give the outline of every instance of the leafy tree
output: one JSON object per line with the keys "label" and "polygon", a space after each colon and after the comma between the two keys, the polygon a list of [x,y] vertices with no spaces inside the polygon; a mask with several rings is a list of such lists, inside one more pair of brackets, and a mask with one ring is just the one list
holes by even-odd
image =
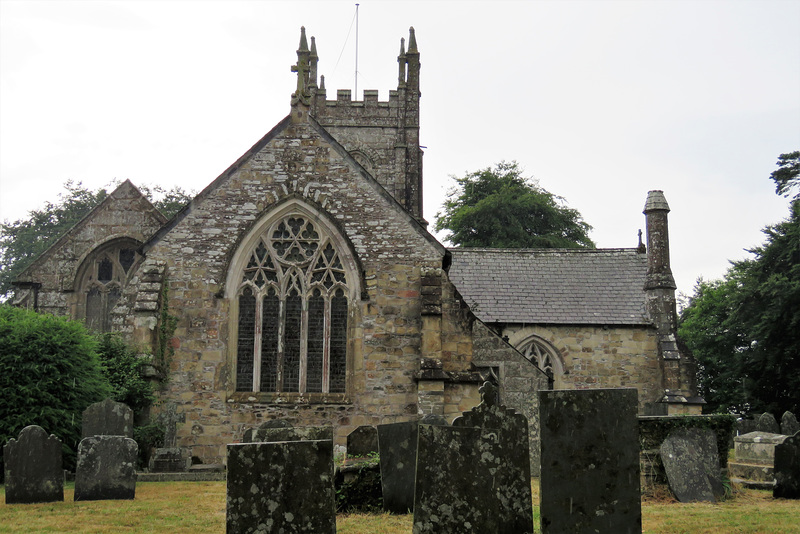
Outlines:
{"label": "leafy tree", "polygon": [[[794,187],[800,188],[800,151],[793,152],[780,155],[776,164],[780,167],[769,176],[776,184],[776,194],[787,196]],[[800,189],[795,195],[794,199],[800,198]]]}
{"label": "leafy tree", "polygon": [[82,323],[0,304],[0,418],[0,443],[16,437],[25,426],[37,425],[60,438],[63,446],[65,468],[74,468],[77,446],[81,436],[81,414],[87,406],[108,396],[111,391],[96,353],[96,341]]}
{"label": "leafy tree", "polygon": [[[795,197],[790,206],[790,214],[787,219],[764,229],[766,240],[764,244],[751,250],[752,258],[734,262],[722,280],[709,283],[699,282],[687,306],[681,313],[679,334],[694,354],[700,369],[698,380],[710,408],[719,411],[770,411],[778,416],[787,410],[797,413],[800,406],[800,199]],[[796,175],[785,180],[778,184],[787,184],[796,179]]]}
{"label": "leafy tree", "polygon": [[[27,218],[11,222],[5,221],[0,224],[0,302],[8,297],[12,287],[12,282],[43,252],[55,242],[107,197],[108,193],[104,187],[92,192],[79,182],[67,181],[64,186],[66,193],[60,193],[58,202],[46,202],[42,209],[29,211]],[[152,187],[142,186],[141,191],[152,201],[155,196],[154,206],[166,216],[171,217],[191,199],[191,194],[178,187],[166,190],[159,186]]]}
{"label": "leafy tree", "polygon": [[501,248],[594,248],[594,244],[588,236],[591,226],[584,221],[578,211],[567,207],[563,198],[546,191],[531,179],[522,176],[522,171],[516,162],[502,162],[494,166],[470,173],[462,177],[451,176],[457,184],[449,191],[444,206],[444,212],[436,215],[435,227],[436,231],[449,230],[446,239],[457,246]]}

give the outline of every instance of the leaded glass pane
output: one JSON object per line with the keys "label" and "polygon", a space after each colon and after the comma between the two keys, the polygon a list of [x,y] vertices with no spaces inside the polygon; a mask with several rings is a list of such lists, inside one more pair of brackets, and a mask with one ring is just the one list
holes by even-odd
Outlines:
{"label": "leaded glass pane", "polygon": [[256,300],[251,289],[247,287],[239,298],[239,309],[237,355],[236,391],[253,391],[253,385],[255,334],[256,306]]}
{"label": "leaded glass pane", "polygon": [[128,272],[135,261],[135,250],[126,248],[124,248],[119,251],[119,260],[120,264],[125,272]]}
{"label": "leaded glass pane", "polygon": [[111,261],[107,258],[103,258],[98,265],[98,281],[103,282],[110,282],[113,278],[113,265]]}
{"label": "leaded glass pane", "polygon": [[277,392],[278,365],[278,341],[280,320],[279,315],[280,302],[274,289],[270,289],[269,294],[263,298],[262,319],[261,369],[260,371],[261,381],[260,390],[266,392]]}
{"label": "leaded glass pane", "polygon": [[102,331],[103,319],[105,312],[102,302],[102,295],[100,289],[96,286],[91,288],[87,294],[86,303],[86,324],[89,329],[96,331]]}
{"label": "leaded glass pane", "polygon": [[106,299],[106,312],[104,318],[103,331],[107,332],[111,330],[111,313],[116,306],[121,294],[120,288],[116,286],[110,289],[107,294]]}
{"label": "leaded glass pane", "polygon": [[340,288],[331,301],[330,336],[330,348],[329,352],[330,366],[330,393],[345,393],[347,334],[348,305],[346,296]]}
{"label": "leaded glass pane", "polygon": [[324,355],[325,320],[325,304],[319,289],[317,289],[309,300],[308,309],[307,357],[307,374],[306,382],[307,392],[322,392]]}
{"label": "leaded glass pane", "polygon": [[296,289],[292,289],[289,295],[286,299],[284,338],[283,378],[282,391],[289,392],[299,392],[299,381],[300,353],[302,334],[302,300]]}

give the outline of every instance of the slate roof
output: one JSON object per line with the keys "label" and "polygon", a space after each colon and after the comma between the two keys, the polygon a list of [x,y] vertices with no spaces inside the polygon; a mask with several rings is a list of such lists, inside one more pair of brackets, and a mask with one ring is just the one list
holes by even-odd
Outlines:
{"label": "slate roof", "polygon": [[499,249],[454,248],[449,250],[452,255],[449,277],[479,319],[489,323],[640,325],[651,323],[646,312],[644,286],[647,267],[647,255],[634,249]]}

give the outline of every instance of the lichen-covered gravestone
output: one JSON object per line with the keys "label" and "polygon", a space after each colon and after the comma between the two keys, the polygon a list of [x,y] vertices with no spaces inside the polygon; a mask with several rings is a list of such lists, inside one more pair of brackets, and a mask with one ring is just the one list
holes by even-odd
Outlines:
{"label": "lichen-covered gravestone", "polygon": [[76,471],[74,501],[94,500],[135,499],[136,465],[138,449],[137,443],[132,439],[121,436],[100,435],[82,439],[79,445]]}
{"label": "lichen-covered gravestone", "polygon": [[82,414],[82,438],[98,435],[112,435],[123,436],[129,438],[133,438],[133,413],[132,409],[123,403],[108,398],[102,401],[92,404],[86,408]]}
{"label": "lichen-covered gravestone", "polygon": [[365,457],[378,452],[378,440],[377,429],[372,426],[360,426],[347,435],[347,456],[351,458],[360,457]]}
{"label": "lichen-covered gravestone", "polygon": [[[255,439],[260,429],[277,428],[292,428],[292,425],[287,421],[283,419],[274,419],[263,422],[257,428],[249,428],[244,433],[242,441],[244,443],[250,443],[258,440]],[[263,431],[262,436],[263,438]]]}
{"label": "lichen-covered gravestone", "polygon": [[780,427],[775,417],[770,413],[763,413],[757,418],[756,423],[756,431],[758,431],[776,434],[780,434],[781,432]]}
{"label": "lichen-covered gravestone", "polygon": [[792,436],[798,432],[800,432],[800,424],[793,413],[787,410],[783,415],[781,419],[781,434],[785,435]]}
{"label": "lichen-covered gravestone", "polygon": [[466,532],[512,532],[522,534],[533,532],[532,507],[527,422],[525,417],[497,403],[497,388],[487,381],[481,388],[482,403],[455,420],[452,427],[420,425],[418,432],[417,470],[414,507],[413,533]]}
{"label": "lichen-covered gravestone", "polygon": [[254,442],[270,442],[293,441],[306,441],[329,440],[333,440],[333,428],[329,426],[291,427],[280,428],[264,427],[261,425],[253,436]]}
{"label": "lichen-covered gravestone", "polygon": [[11,439],[3,446],[5,486],[5,504],[19,504],[64,501],[63,486],[64,474],[62,468],[62,443],[55,435],[48,436],[45,430],[38,426],[32,425],[23,428],[17,439]]}
{"label": "lichen-covered gravestone", "polygon": [[793,435],[788,437],[780,444],[776,445],[774,465],[775,485],[773,489],[773,498],[796,499],[800,499],[800,430]]}
{"label": "lichen-covered gravestone", "polygon": [[665,439],[660,448],[660,454],[670,487],[679,502],[692,502],[696,501],[715,502],[724,495],[715,434],[709,429],[692,428],[675,430]]}
{"label": "lichen-covered gravestone", "polygon": [[591,390],[552,390],[539,392],[541,444],[540,512],[542,533],[599,532],[621,534],[641,532],[642,527],[639,471],[639,446],[637,413],[638,401],[637,389],[595,389]]}
{"label": "lichen-covered gravestone", "polygon": [[331,440],[268,443],[260,442],[228,445],[227,502],[227,533],[232,534],[242,534],[267,532],[308,533],[336,533],[335,498],[333,471],[333,446]]}
{"label": "lichen-covered gravestone", "polygon": [[177,406],[175,402],[168,402],[156,419],[164,428],[164,442],[162,447],[154,448],[149,464],[150,471],[155,473],[182,472],[188,470],[191,465],[191,452],[189,448],[177,446],[177,423],[185,423],[185,413],[178,413]]}
{"label": "lichen-covered gravestone", "polygon": [[383,503],[384,510],[395,513],[404,514],[414,509],[414,493],[416,470],[418,431],[418,427],[422,424],[444,426],[448,424],[444,417],[436,415],[427,415],[420,420],[380,425],[377,427],[380,462]]}

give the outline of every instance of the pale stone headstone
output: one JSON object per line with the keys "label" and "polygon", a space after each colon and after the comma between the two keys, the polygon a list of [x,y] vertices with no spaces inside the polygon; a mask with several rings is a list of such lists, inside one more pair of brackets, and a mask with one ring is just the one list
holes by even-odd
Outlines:
{"label": "pale stone headstone", "polygon": [[783,415],[781,419],[781,434],[785,435],[792,436],[798,432],[800,432],[800,424],[795,416],[792,412],[786,411]]}
{"label": "pale stone headstone", "polygon": [[244,433],[242,441],[244,443],[250,443],[256,441],[255,438],[260,429],[277,428],[290,428],[293,426],[289,422],[283,419],[272,419],[274,420],[269,420],[262,423],[256,428],[249,428]]}
{"label": "pale stone headstone", "polygon": [[497,403],[497,388],[487,381],[481,388],[482,401],[479,406],[457,418],[452,427],[420,425],[418,432],[417,471],[414,504],[413,533],[456,532],[496,532],[533,533],[533,527],[527,423],[525,417]]}
{"label": "pale stone headstone", "polygon": [[38,426],[33,425],[23,428],[17,439],[10,439],[3,447],[5,487],[5,504],[25,504],[30,503],[64,501],[63,489],[64,473],[62,469],[62,442],[54,435],[48,436],[45,430]]}
{"label": "pale stone headstone", "polygon": [[133,413],[132,409],[123,403],[108,398],[100,402],[92,404],[85,409],[82,414],[82,438],[98,435],[112,435],[123,436],[129,438],[133,438]]}
{"label": "pale stone headstone", "polygon": [[333,440],[333,428],[330,426],[293,427],[277,428],[264,428],[262,425],[256,432],[253,438],[255,442],[306,441],[329,440]]}
{"label": "pale stone headstone", "polygon": [[670,487],[678,500],[682,502],[704,501],[715,502],[724,495],[724,488],[722,484],[715,434],[709,429],[679,429],[670,433],[660,447],[660,455]]}
{"label": "pale stone headstone", "polygon": [[162,446],[154,449],[150,458],[149,467],[150,471],[156,473],[183,472],[191,468],[191,449],[177,446],[177,429],[178,423],[185,423],[185,413],[178,413],[176,403],[168,401],[156,419],[164,428],[164,442]]}
{"label": "pale stone headstone", "polygon": [[800,430],[793,435],[788,437],[780,444],[776,445],[775,450],[774,470],[775,478],[775,485],[773,489],[773,498],[796,499],[800,499]]}
{"label": "pale stone headstone", "polygon": [[542,533],[590,532],[640,533],[642,528],[639,469],[638,404],[637,389],[596,389],[592,390],[551,390],[539,392],[541,444],[540,512]]}
{"label": "pale stone headstone", "polygon": [[378,452],[378,440],[377,429],[372,426],[360,426],[351,432],[347,437],[347,456],[352,458],[355,457],[365,457],[370,454]]}
{"label": "pale stone headstone", "polygon": [[89,500],[135,499],[136,465],[138,449],[137,443],[132,439],[121,436],[100,435],[82,439],[79,445],[76,471],[74,501]]}
{"label": "pale stone headstone", "polygon": [[227,500],[227,532],[239,534],[277,532],[336,533],[336,525],[333,456],[333,446],[330,440],[266,443],[262,442],[228,444]]}
{"label": "pale stone headstone", "polygon": [[420,424],[444,426],[448,424],[444,417],[436,415],[426,415],[422,420],[387,424],[377,426],[383,500],[383,506],[385,510],[395,513],[405,514],[413,510],[414,504],[414,491],[416,471],[418,428]]}
{"label": "pale stone headstone", "polygon": [[756,423],[756,431],[758,431],[776,434],[780,434],[781,432],[780,427],[777,421],[773,415],[769,413],[763,413],[757,418]]}

